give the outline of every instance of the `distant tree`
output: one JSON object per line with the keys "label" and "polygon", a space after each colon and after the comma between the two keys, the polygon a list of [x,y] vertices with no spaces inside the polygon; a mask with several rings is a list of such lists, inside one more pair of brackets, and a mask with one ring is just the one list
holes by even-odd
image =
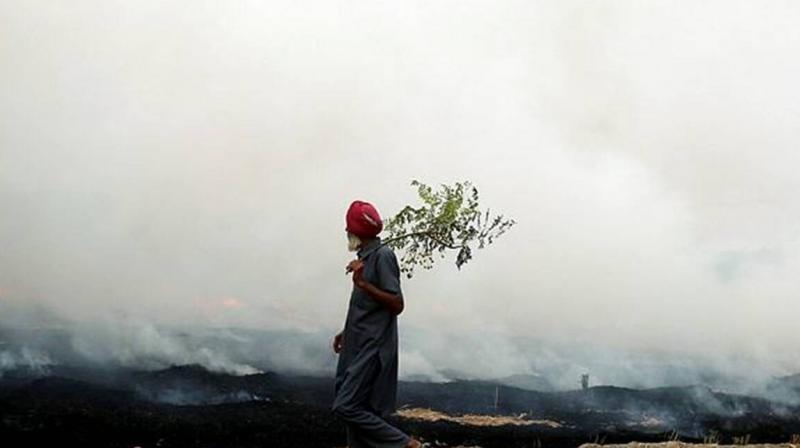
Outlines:
{"label": "distant tree", "polygon": [[455,262],[458,269],[472,258],[472,245],[477,244],[477,248],[482,248],[491,243],[517,222],[512,219],[506,219],[501,215],[491,216],[489,208],[484,212],[479,209],[477,188],[468,181],[456,182],[452,185],[441,184],[439,189],[435,189],[414,179],[410,184],[415,187],[423,204],[417,207],[407,205],[398,213],[387,220],[385,228],[389,235],[383,242],[398,250],[402,253],[400,260],[400,269],[408,278],[412,278],[415,267],[420,266],[425,269],[431,269],[434,261],[434,255],[437,251],[442,259],[446,250],[457,250]]}

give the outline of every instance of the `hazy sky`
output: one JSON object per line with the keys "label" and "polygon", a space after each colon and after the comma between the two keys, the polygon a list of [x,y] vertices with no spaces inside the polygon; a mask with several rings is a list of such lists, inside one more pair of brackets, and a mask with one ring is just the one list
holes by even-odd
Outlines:
{"label": "hazy sky", "polygon": [[[469,179],[480,188],[482,204],[516,219],[518,224],[458,272],[449,258],[403,282],[407,308],[400,317],[401,369],[438,361],[418,357],[425,339],[402,338],[412,328],[438,337],[452,351],[459,341],[476,341],[484,331],[608,349],[628,349],[751,360],[779,374],[800,370],[797,325],[800,308],[800,147],[800,4],[790,1],[548,1],[422,2],[328,1],[0,1],[0,302],[38,305],[57,314],[84,321],[125,318],[157,323],[335,331],[343,325],[351,283],[342,270],[352,256],[346,249],[343,214],[352,199],[370,200],[387,217],[415,199],[412,178],[433,184]],[[503,365],[505,372],[526,372],[512,344],[499,339],[487,346],[493,357],[472,360],[477,370]]]}

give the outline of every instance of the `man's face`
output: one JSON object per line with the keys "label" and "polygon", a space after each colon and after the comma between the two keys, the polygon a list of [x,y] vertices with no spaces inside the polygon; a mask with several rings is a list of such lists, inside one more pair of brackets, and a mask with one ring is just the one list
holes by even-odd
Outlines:
{"label": "man's face", "polygon": [[350,252],[354,252],[358,250],[361,244],[361,239],[357,236],[349,232],[347,232],[348,245],[348,249]]}

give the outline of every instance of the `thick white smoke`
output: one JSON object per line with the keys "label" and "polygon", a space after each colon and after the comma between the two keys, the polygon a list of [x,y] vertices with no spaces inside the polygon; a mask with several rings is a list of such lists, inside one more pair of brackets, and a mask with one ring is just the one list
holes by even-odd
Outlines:
{"label": "thick white smoke", "polygon": [[192,346],[192,339],[165,334],[150,323],[110,322],[72,334],[71,344],[76,353],[95,363],[117,365],[123,367],[143,369],[158,369],[177,365],[196,364],[204,367],[211,371],[240,375],[260,373],[262,371],[250,365],[234,362],[224,353],[206,346]]}
{"label": "thick white smoke", "polygon": [[[674,380],[693,382],[701,372],[739,372],[755,381],[800,371],[795,342],[800,268],[798,167],[800,50],[800,6],[795,2],[664,2],[505,1],[467,2],[188,2],[78,0],[67,3],[32,0],[0,3],[0,308],[24,304],[35,307],[22,321],[1,312],[0,324],[39,328],[38,315],[67,319],[67,346],[47,355],[54,359],[69,350],[95,362],[155,366],[196,362],[216,370],[242,373],[279,366],[303,372],[330,371],[335,361],[327,340],[342,326],[351,284],[342,271],[352,254],[345,251],[344,211],[352,199],[371,200],[386,217],[415,199],[410,179],[433,183],[470,179],[480,188],[482,204],[516,219],[519,224],[459,271],[446,261],[402,284],[408,301],[401,319],[401,375],[443,379],[451,370],[470,377],[555,375],[558,388],[572,384],[586,371],[598,382],[652,385]],[[222,348],[161,331],[167,327],[232,328],[301,334],[255,348],[251,338],[227,341]],[[664,364],[690,369],[687,375],[665,374]]]}

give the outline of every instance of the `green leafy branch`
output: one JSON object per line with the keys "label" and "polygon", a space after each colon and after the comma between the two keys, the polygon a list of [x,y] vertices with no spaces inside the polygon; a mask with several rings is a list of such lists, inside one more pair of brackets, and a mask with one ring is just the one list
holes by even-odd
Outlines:
{"label": "green leafy branch", "polygon": [[479,210],[478,191],[469,181],[457,182],[453,185],[442,184],[440,189],[434,190],[429,186],[413,179],[411,185],[417,187],[418,194],[423,203],[419,208],[407,205],[393,217],[387,220],[384,230],[390,235],[383,243],[401,251],[400,266],[401,272],[411,279],[415,266],[421,266],[425,269],[431,269],[437,252],[444,258],[446,250],[458,250],[455,263],[458,269],[472,258],[472,244],[477,243],[477,248],[482,248],[491,243],[517,222],[512,219],[504,219],[503,215],[491,216],[489,208],[484,212]]}

